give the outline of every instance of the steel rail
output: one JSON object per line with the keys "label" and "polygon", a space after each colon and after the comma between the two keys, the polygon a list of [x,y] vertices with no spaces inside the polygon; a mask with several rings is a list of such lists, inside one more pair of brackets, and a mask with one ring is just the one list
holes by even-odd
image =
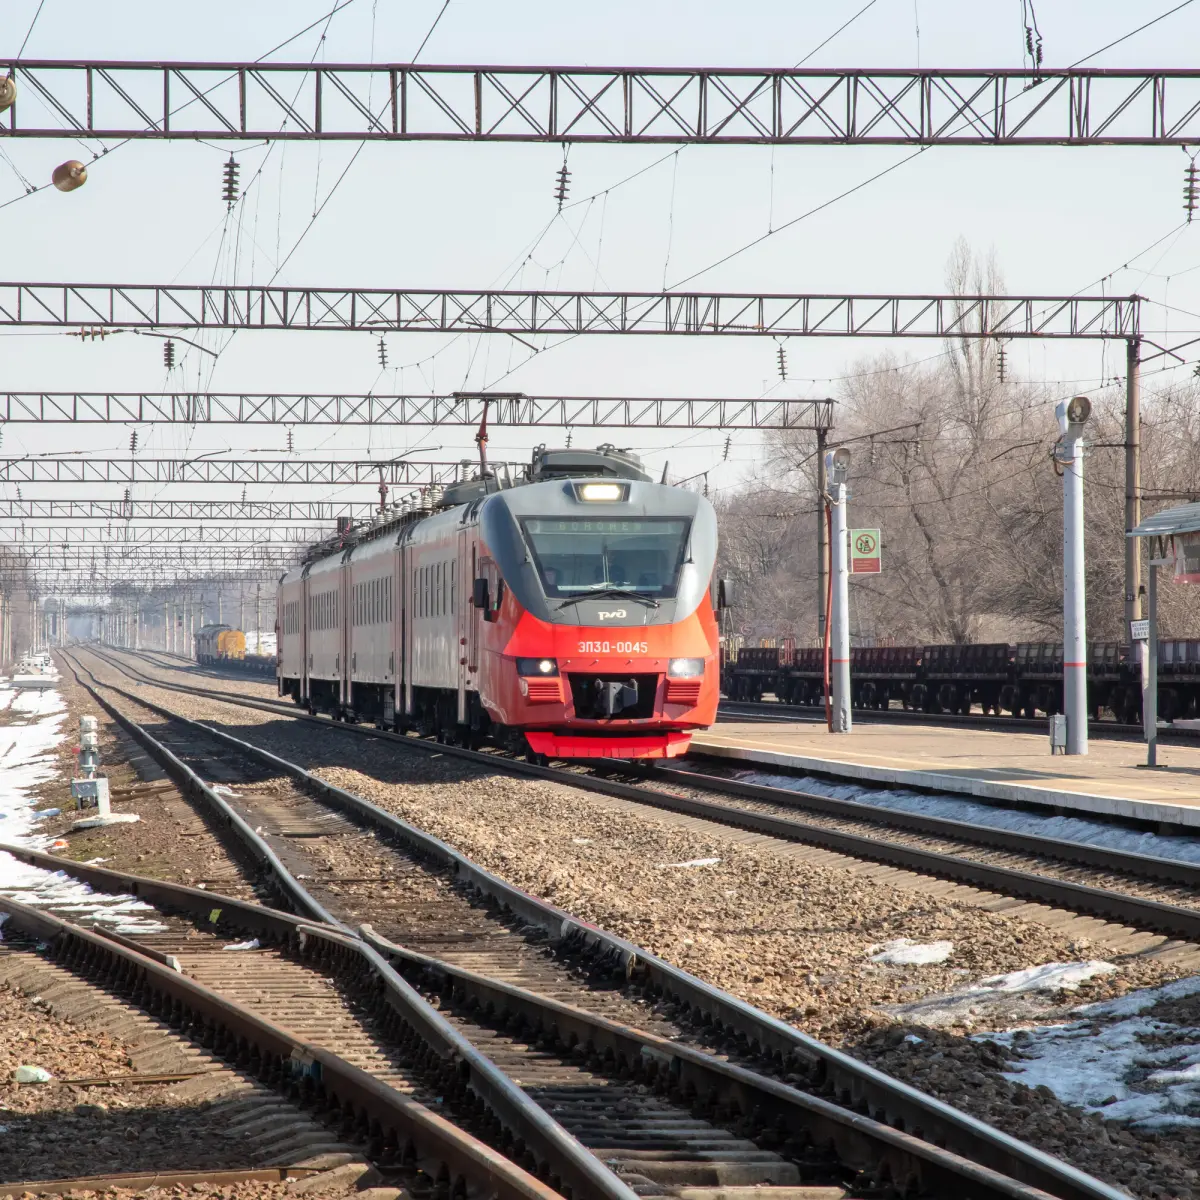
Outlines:
{"label": "steel rail", "polygon": [[[212,892],[60,859],[45,853],[0,844],[0,849],[31,865],[61,871],[107,893],[132,895],[193,914],[201,923],[216,904],[237,914],[230,924],[272,942],[311,949],[309,942],[320,942],[343,957],[364,946],[382,956],[403,975],[475,1012],[487,1012],[487,1023],[512,1026],[514,1018],[523,1023],[525,1036],[550,1039],[563,1048],[581,1047],[587,1059],[598,1059],[610,1071],[668,1091],[673,1100],[714,1107],[736,1105],[760,1135],[770,1130],[803,1147],[835,1147],[839,1162],[868,1178],[907,1182],[918,1193],[957,1197],[965,1183],[976,1189],[972,1195],[1020,1200],[1042,1200],[1047,1194],[864,1116],[850,1115],[836,1104],[711,1055],[393,943],[366,925],[360,927],[361,943],[352,942],[339,931],[315,927],[302,919]],[[131,950],[147,954],[135,941],[117,938]]]}
{"label": "steel rail", "polygon": [[[456,1064],[464,1081],[521,1145],[527,1146],[542,1170],[551,1172],[576,1198],[599,1197],[614,1200],[633,1200],[635,1194],[518,1086],[411,988],[375,950],[359,941],[356,934],[311,897],[263,839],[185,763],[141,726],[121,713],[74,671],[74,665],[91,674],[67,653],[79,685],[85,688],[101,708],[151,755],[186,794],[198,798],[209,807],[270,874],[271,878],[300,912],[327,925],[349,939],[343,949],[358,954],[367,970],[375,976],[394,1012],[442,1059]],[[170,719],[184,721],[122,690],[97,682]],[[208,728],[188,721],[211,736]]]}
{"label": "steel rail", "polygon": [[1081,842],[1055,838],[874,805],[864,801],[828,797],[815,793],[724,778],[684,766],[665,766],[653,768],[702,788],[786,807],[889,826],[922,834],[974,843],[988,848],[1030,854],[1096,868],[1141,879],[1178,884],[1200,890],[1200,865]]}
{"label": "steel rail", "polygon": [[[791,840],[815,843],[837,851],[976,885],[1200,942],[1200,909],[1172,905],[1015,869],[839,831],[790,818],[680,796],[643,786],[522,763],[498,755],[437,744],[436,752],[468,754],[493,766],[539,772],[562,783]],[[904,813],[862,803],[727,779],[673,767],[655,767],[691,785],[718,792],[897,828],[1065,861],[1142,879],[1200,887],[1200,867],[1177,860],[979,826],[946,818]],[[397,739],[413,748],[431,745],[421,740],[384,731],[363,729],[289,711],[283,702],[240,699],[231,702],[260,707],[363,736]],[[140,679],[155,686],[204,694],[219,701],[232,694],[155,681],[142,674]],[[628,774],[645,779],[647,769],[626,766]],[[128,668],[109,658],[109,663],[128,673]]]}
{"label": "steel rail", "polygon": [[[859,708],[853,709],[855,721],[863,724],[934,725],[949,728],[972,728],[1003,732],[1030,732],[1046,735],[1048,719],[982,714],[927,713],[918,710]],[[823,707],[763,701],[721,699],[717,718],[728,720],[742,719],[760,723],[784,723],[801,720],[824,724]],[[1140,741],[1145,738],[1141,725],[1128,724],[1114,720],[1088,720],[1089,735]],[[1168,726],[1159,731],[1159,737],[1186,740],[1200,739],[1200,732],[1186,729],[1173,729]]]}
{"label": "steel rail", "polygon": [[[68,969],[126,997],[234,1065],[322,1110],[360,1140],[377,1142],[386,1156],[420,1167],[433,1183],[449,1176],[453,1186],[483,1197],[497,1195],[517,1200],[562,1200],[553,1190],[477,1139],[325,1048],[303,1042],[281,1028],[138,950],[17,901],[4,899],[8,928],[44,941],[54,959]],[[329,936],[315,929],[314,936]]]}
{"label": "steel rail", "polygon": [[[877,1122],[910,1132],[967,1159],[1056,1196],[1077,1200],[1100,1196],[1115,1200],[1122,1194],[1057,1159],[831,1047],[630,942],[527,893],[481,867],[452,846],[367,801],[255,745],[183,716],[107,682],[102,685],[167,718],[197,729],[228,746],[284,772],[337,809],[367,821],[449,869],[461,880],[561,946],[574,947],[619,963],[627,977],[640,979],[652,992],[672,998],[696,1020],[725,1034],[781,1068],[799,1073],[814,1088],[824,1090],[846,1108],[870,1114]],[[646,794],[677,799],[641,788],[387,732],[362,729],[292,712],[293,719],[361,736],[390,741],[412,751],[459,758],[484,767],[635,800]],[[279,705],[143,678],[149,684],[279,714]],[[128,675],[127,667],[93,650],[104,661]],[[732,812],[727,806],[713,805],[721,813]]]}

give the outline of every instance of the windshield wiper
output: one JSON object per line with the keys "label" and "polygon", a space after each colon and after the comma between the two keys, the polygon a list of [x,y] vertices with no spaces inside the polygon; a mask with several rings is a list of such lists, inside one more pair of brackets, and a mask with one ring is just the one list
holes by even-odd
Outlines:
{"label": "windshield wiper", "polygon": [[660,605],[657,599],[635,591],[612,587],[591,590],[563,601],[557,606],[559,609],[577,603],[583,599],[600,597],[633,599],[657,610]]}

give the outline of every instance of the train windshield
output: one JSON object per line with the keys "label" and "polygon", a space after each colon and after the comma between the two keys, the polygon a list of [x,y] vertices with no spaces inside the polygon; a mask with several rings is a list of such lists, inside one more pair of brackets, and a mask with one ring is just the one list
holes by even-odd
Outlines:
{"label": "train windshield", "polygon": [[674,598],[691,523],[689,519],[536,518],[523,521],[523,529],[538,569],[546,596],[577,598],[591,592],[619,589],[658,598]]}

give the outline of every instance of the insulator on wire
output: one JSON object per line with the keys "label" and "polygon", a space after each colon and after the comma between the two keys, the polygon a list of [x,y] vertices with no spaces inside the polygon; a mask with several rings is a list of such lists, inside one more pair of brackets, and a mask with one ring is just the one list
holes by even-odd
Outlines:
{"label": "insulator on wire", "polygon": [[292,429],[288,428],[286,436],[287,442],[287,449],[289,453],[294,451],[294,433]]}
{"label": "insulator on wire", "polygon": [[558,171],[556,189],[554,194],[560,213],[568,196],[571,174],[565,160]]}
{"label": "insulator on wire", "polygon": [[1185,177],[1183,193],[1184,207],[1187,217],[1187,222],[1191,224],[1200,199],[1200,187],[1197,180],[1197,167],[1193,159],[1185,169]]}
{"label": "insulator on wire", "polygon": [[378,359],[381,369],[386,369],[388,364],[388,357],[385,339],[381,335],[378,345]]}
{"label": "insulator on wire", "polygon": [[570,450],[572,443],[572,431],[568,428],[566,439],[566,448]]}
{"label": "insulator on wire", "polygon": [[223,185],[222,196],[229,209],[238,200],[240,188],[239,177],[240,166],[232,156],[223,164]]}
{"label": "insulator on wire", "polygon": [[1007,382],[1007,365],[1006,356],[1007,352],[1005,343],[1001,342],[998,344],[997,357],[998,376],[1001,383]]}
{"label": "insulator on wire", "polygon": [[722,461],[728,461],[731,450],[731,435],[727,435],[724,443]]}
{"label": "insulator on wire", "polygon": [[52,173],[52,182],[55,188],[63,192],[72,191],[82,186],[87,181],[87,169],[82,163],[76,160],[69,160],[56,167]]}
{"label": "insulator on wire", "polygon": [[787,381],[787,364],[786,349],[783,343],[779,343],[777,347],[777,366],[778,372],[782,381]]}
{"label": "insulator on wire", "polygon": [[134,453],[137,449],[138,443],[138,432],[136,429],[131,432],[130,439],[130,451]]}
{"label": "insulator on wire", "polygon": [[168,338],[164,341],[163,350],[163,361],[165,368],[169,371],[173,369],[176,363],[175,346],[173,339]]}

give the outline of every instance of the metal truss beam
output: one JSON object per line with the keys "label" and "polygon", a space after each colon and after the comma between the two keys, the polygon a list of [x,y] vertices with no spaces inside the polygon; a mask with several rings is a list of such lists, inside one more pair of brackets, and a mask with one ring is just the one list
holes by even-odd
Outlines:
{"label": "metal truss beam", "polygon": [[[0,481],[21,484],[141,484],[194,483],[198,484],[339,486],[358,484],[378,485],[381,479],[391,487],[417,487],[449,483],[471,476],[478,466],[469,459],[457,462],[308,460],[299,458],[251,460],[124,458],[43,458],[0,458]],[[526,464],[492,463],[497,468],[522,469]]]}
{"label": "metal truss beam", "polygon": [[295,547],[267,543],[245,546],[214,544],[205,548],[177,546],[169,548],[151,544],[120,545],[110,542],[92,546],[24,546],[22,550],[26,565],[31,568],[78,570],[130,567],[146,568],[160,566],[170,571],[182,568],[231,569],[243,567],[267,568],[279,565],[285,566],[297,561],[298,551]]}
{"label": "metal truss beam", "polygon": [[87,520],[110,521],[235,522],[322,522],[330,527],[340,516],[357,521],[370,519],[379,506],[372,501],[208,500],[118,500],[34,499],[12,500],[0,499],[0,520],[57,522]]}
{"label": "metal truss beam", "polygon": [[274,584],[283,572],[281,567],[263,571],[207,571],[193,575],[183,571],[151,573],[98,571],[94,573],[43,570],[20,572],[0,571],[0,589],[27,590],[40,595],[79,595],[92,597],[105,594],[127,595],[135,592],[193,594],[199,590],[220,584],[262,583],[265,587]]}
{"label": "metal truss beam", "polygon": [[[0,423],[124,423],[463,426],[477,427],[482,419],[485,396],[477,394],[423,395],[316,395],[292,394],[0,392]],[[488,424],[497,427],[652,428],[697,429],[831,428],[832,399],[796,400],[607,397],[538,397],[521,394],[487,395]]]}
{"label": "metal truss beam", "polygon": [[1138,297],[955,295],[834,295],[743,293],[655,293],[334,289],[0,282],[0,326],[88,327],[97,331],[109,328],[212,328],[227,329],[509,333],[536,335],[615,334],[960,338],[1131,338],[1139,335]]}
{"label": "metal truss beam", "polygon": [[337,64],[8,60],[0,69],[14,75],[19,99],[0,120],[0,137],[274,140],[441,141],[860,145],[1179,145],[1200,142],[1200,70],[893,70]]}
{"label": "metal truss beam", "polygon": [[150,545],[234,547],[239,549],[256,546],[306,546],[331,536],[334,531],[331,527],[232,526],[219,524],[214,526],[168,525],[150,526],[121,524],[114,529],[97,526],[0,526],[0,544],[54,549],[96,545],[114,549]]}

